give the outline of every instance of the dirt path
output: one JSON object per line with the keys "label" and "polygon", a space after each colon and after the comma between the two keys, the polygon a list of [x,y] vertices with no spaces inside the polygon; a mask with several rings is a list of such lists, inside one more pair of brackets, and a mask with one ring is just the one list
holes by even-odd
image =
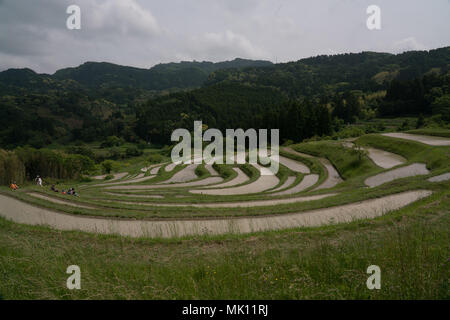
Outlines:
{"label": "dirt path", "polygon": [[416,141],[419,142],[429,145],[436,146],[450,146],[450,139],[447,139],[442,137],[438,137],[421,135],[402,133],[384,133],[386,134],[382,134],[382,135],[390,137],[398,138]]}
{"label": "dirt path", "polygon": [[0,216],[18,223],[33,225],[46,225],[59,230],[74,230],[106,234],[115,234],[134,237],[147,237],[168,238],[208,234],[212,235],[236,233],[244,233],[300,227],[312,227],[331,224],[350,222],[354,220],[379,217],[391,211],[396,210],[430,195],[431,191],[421,190],[402,193],[352,204],[303,212],[275,216],[247,217],[231,219],[209,219],[187,220],[152,221],[125,220],[78,216],[65,214],[38,208],[13,198],[0,194]]}
{"label": "dirt path", "polygon": [[415,176],[420,175],[425,175],[430,173],[425,164],[415,163],[408,166],[395,169],[385,172],[379,174],[366,179],[365,184],[371,187],[375,187],[383,184],[397,179]]}

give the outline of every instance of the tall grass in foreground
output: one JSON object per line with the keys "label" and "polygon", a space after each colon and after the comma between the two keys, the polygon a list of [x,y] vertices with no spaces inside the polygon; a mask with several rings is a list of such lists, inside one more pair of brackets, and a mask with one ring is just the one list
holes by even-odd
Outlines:
{"label": "tall grass in foreground", "polygon": [[[448,192],[443,192],[381,219],[315,229],[303,229],[248,236],[233,236],[166,241],[133,239],[76,233],[68,233],[17,225],[0,219],[0,295],[7,299],[74,299],[278,299],[449,299],[449,233],[450,225]],[[70,291],[65,288],[66,268],[73,263],[79,265],[82,273],[82,291]],[[381,290],[367,290],[367,267],[373,264],[381,267]]]}

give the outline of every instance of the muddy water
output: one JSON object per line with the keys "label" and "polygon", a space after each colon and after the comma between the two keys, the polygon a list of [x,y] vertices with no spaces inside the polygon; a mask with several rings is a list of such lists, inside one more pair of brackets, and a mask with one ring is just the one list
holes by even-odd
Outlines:
{"label": "muddy water", "polygon": [[402,133],[385,133],[387,134],[382,134],[382,135],[391,137],[404,139],[411,140],[434,146],[450,146],[450,139],[447,139],[442,137],[438,137],[421,135]]}
{"label": "muddy water", "polygon": [[[369,147],[367,148],[363,148],[359,147],[359,149],[366,150],[367,152],[367,156],[378,166],[385,169],[389,169],[402,164],[406,162],[406,159],[399,155],[389,152],[382,150]],[[351,142],[344,142],[343,145],[348,148],[353,148],[355,145]]]}
{"label": "muddy water", "polygon": [[[206,187],[203,189],[212,188],[224,188],[236,186],[244,183],[248,181],[250,179],[249,178],[241,169],[237,168],[233,168],[233,169],[237,174],[237,176],[233,179],[227,182],[220,184],[212,186]],[[202,190],[192,190],[189,192],[200,194]]]}
{"label": "muddy water", "polygon": [[0,216],[18,223],[33,225],[46,225],[59,230],[74,230],[106,234],[115,234],[134,237],[150,237],[167,238],[207,234],[248,233],[252,232],[300,227],[311,227],[330,224],[349,222],[357,219],[372,218],[380,216],[409,204],[430,195],[430,191],[422,190],[402,193],[352,204],[304,212],[275,216],[252,217],[229,219],[210,219],[188,220],[156,221],[121,220],[70,215],[47,210],[35,207],[13,198],[0,194]]}
{"label": "muddy water", "polygon": [[328,173],[327,179],[319,186],[315,189],[312,191],[331,188],[335,186],[343,181],[339,174],[332,164],[331,164],[329,160],[324,158],[317,158],[313,156],[306,154],[298,152],[288,147],[282,148],[287,152],[303,157],[308,158],[314,158],[318,159],[325,168],[325,169]]}
{"label": "muddy water", "polygon": [[219,183],[223,181],[223,178],[219,177],[211,177],[196,181],[184,183],[165,184],[151,185],[134,185],[109,187],[105,189],[116,190],[145,190],[156,189],[175,188],[194,187],[210,185]]}
{"label": "muddy water", "polygon": [[263,206],[269,206],[282,204],[286,204],[306,202],[311,201],[318,200],[337,195],[335,194],[328,194],[324,195],[319,195],[286,199],[270,200],[257,200],[253,201],[233,202],[206,203],[202,204],[194,204],[190,203],[176,204],[152,203],[147,202],[141,203],[137,202],[119,201],[107,201],[110,202],[114,202],[119,204],[140,205],[148,206],[167,207],[184,207],[207,208],[243,208]]}
{"label": "muddy water", "polygon": [[293,176],[289,176],[283,184],[277,188],[270,191],[268,192],[276,192],[287,188],[294,184],[295,180],[296,182],[296,177]]}
{"label": "muddy water", "polygon": [[70,202],[70,197],[75,197],[70,195],[67,196],[68,198],[67,201],[57,199],[52,197],[46,196],[42,194],[36,193],[28,193],[30,196],[41,199],[57,204],[65,205],[73,207],[89,209],[93,209],[93,207],[82,205],[76,203]]}
{"label": "muddy water", "polygon": [[158,199],[162,199],[165,197],[161,195],[146,195],[132,194],[118,193],[108,192],[104,192],[104,194],[110,195],[118,197],[124,197],[141,198],[149,198]]}
{"label": "muddy water", "polygon": [[368,157],[378,166],[385,169],[389,169],[402,164],[406,162],[406,159],[399,155],[382,150],[373,148],[365,148],[368,152]]}
{"label": "muddy water", "polygon": [[210,173],[211,176],[218,176],[219,174],[213,167],[212,165],[206,165],[204,166],[206,170]]}
{"label": "muddy water", "polygon": [[289,195],[301,192],[311,187],[315,184],[316,184],[319,179],[319,176],[315,174],[311,174],[303,177],[303,180],[297,185],[292,188],[279,192],[271,194],[271,196],[288,195]]}
{"label": "muddy water", "polygon": [[211,195],[237,195],[257,193],[265,191],[275,187],[279,184],[279,179],[275,175],[271,174],[269,176],[269,170],[256,164],[252,164],[259,170],[264,174],[265,170],[268,175],[262,175],[255,181],[251,183],[244,185],[230,188],[222,189],[214,189],[196,190],[192,190],[191,192],[200,194]]}
{"label": "muddy water", "polygon": [[319,186],[315,189],[312,191],[317,190],[319,190],[331,188],[335,186],[343,181],[340,176],[336,169],[334,167],[330,162],[330,161],[324,158],[319,158],[319,160],[326,169],[328,173],[328,176],[326,180]]}
{"label": "muddy water", "polygon": [[134,178],[126,180],[122,180],[117,182],[107,183],[100,184],[96,184],[95,187],[104,186],[111,186],[125,184],[135,183],[144,182],[154,178],[156,176],[152,175],[146,176],[144,174],[140,174]]}
{"label": "muddy water", "polygon": [[375,187],[380,185],[397,179],[415,176],[420,175],[425,175],[430,173],[427,168],[425,164],[415,163],[408,166],[395,169],[385,172],[379,174],[366,179],[365,184],[371,187]]}
{"label": "muddy water", "polygon": [[160,183],[161,184],[165,184],[176,183],[185,182],[199,178],[196,176],[195,171],[198,165],[196,164],[192,164],[185,167],[185,168],[178,172],[174,175],[168,180]]}
{"label": "muddy water", "polygon": [[159,171],[162,166],[158,166],[153,168],[152,168],[150,172],[151,175],[157,175]]}
{"label": "muddy water", "polygon": [[447,173],[443,174],[429,178],[428,181],[431,182],[441,182],[450,180],[450,173]]}
{"label": "muddy water", "polygon": [[310,169],[305,165],[302,163],[298,161],[293,160],[282,156],[279,156],[280,163],[292,170],[292,171],[301,173],[308,174],[310,173]]}
{"label": "muddy water", "polygon": [[[118,173],[113,175],[113,179],[107,180],[109,181],[113,181],[121,179],[127,175],[129,174],[126,172],[122,172],[124,173]],[[93,179],[100,180],[104,180],[107,175],[102,175],[100,176],[95,176],[91,178]]]}

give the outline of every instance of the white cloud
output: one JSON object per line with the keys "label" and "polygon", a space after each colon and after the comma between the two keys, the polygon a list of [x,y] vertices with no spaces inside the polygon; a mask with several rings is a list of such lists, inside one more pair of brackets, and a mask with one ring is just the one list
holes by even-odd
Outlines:
{"label": "white cloud", "polygon": [[206,33],[199,36],[191,37],[188,42],[188,49],[189,53],[198,59],[214,60],[215,61],[227,59],[232,59],[236,57],[259,59],[268,57],[267,52],[251,43],[252,42],[243,35],[234,33],[233,31],[227,30],[225,32],[215,33]]}
{"label": "white cloud", "polygon": [[417,50],[427,50],[427,47],[416,40],[415,37],[410,37],[397,41],[393,44],[392,49],[395,53],[401,53],[406,51]]}
{"label": "white cloud", "polygon": [[161,30],[157,21],[150,11],[145,9],[134,0],[110,0],[101,2],[85,0],[80,3],[82,13],[83,21],[86,27],[90,31],[116,35],[139,36],[145,35],[148,36],[154,36],[160,34]]}
{"label": "white cloud", "polygon": [[[60,68],[79,65],[87,61],[105,61],[126,65],[148,68],[157,63],[184,60],[203,60],[216,61],[233,59],[237,57],[270,60],[279,62],[297,60],[303,57],[334,52],[359,52],[363,50],[397,52],[449,46],[448,32],[450,21],[448,17],[448,1],[391,0],[378,0],[382,11],[382,30],[370,33],[365,26],[367,6],[370,0],[333,0],[311,1],[285,0],[176,0],[164,1],[132,0],[46,0],[32,1],[0,0],[0,70],[12,67],[30,67],[39,72],[53,72]],[[82,30],[67,30],[66,25],[66,7],[72,3],[81,7]]]}

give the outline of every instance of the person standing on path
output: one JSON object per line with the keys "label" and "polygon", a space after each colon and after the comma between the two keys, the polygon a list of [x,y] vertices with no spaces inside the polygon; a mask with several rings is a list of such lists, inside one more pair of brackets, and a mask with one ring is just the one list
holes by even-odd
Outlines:
{"label": "person standing on path", "polygon": [[42,184],[42,178],[38,175],[36,179],[37,185],[42,186],[40,187],[44,186]]}

